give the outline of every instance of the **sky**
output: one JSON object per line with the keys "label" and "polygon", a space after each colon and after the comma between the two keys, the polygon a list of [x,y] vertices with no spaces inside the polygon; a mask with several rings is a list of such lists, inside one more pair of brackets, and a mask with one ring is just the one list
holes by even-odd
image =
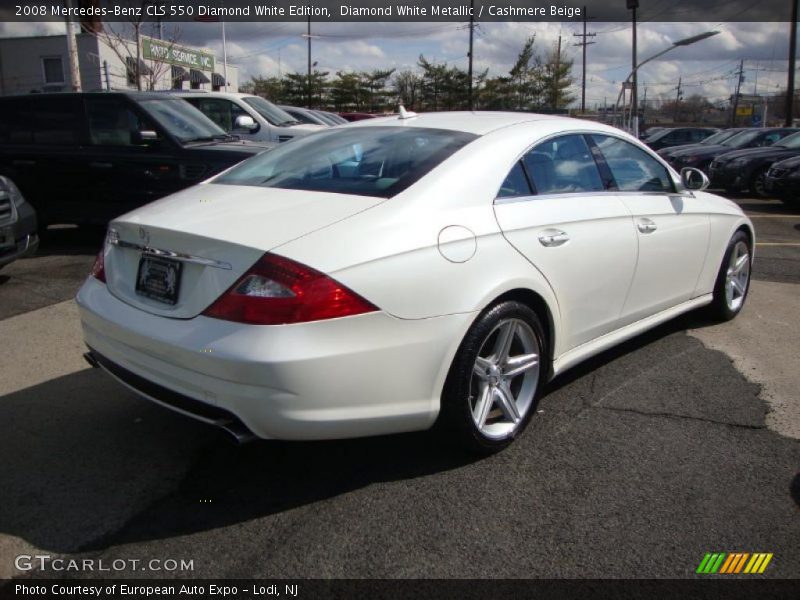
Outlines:
{"label": "sky", "polygon": [[[735,23],[646,23],[638,25],[638,56],[640,62],[681,39],[715,29],[719,34],[690,46],[678,48],[643,67],[639,72],[640,99],[646,86],[648,99],[674,99],[679,76],[685,97],[698,93],[715,102],[725,101],[734,91],[739,60],[744,59],[745,79],[742,89],[744,93],[773,93],[785,88],[790,24],[779,22]],[[318,63],[315,68],[329,72],[394,68],[415,70],[420,53],[429,59],[467,68],[468,29],[466,23],[343,23],[312,23],[312,60]],[[307,70],[306,22],[280,22],[276,23],[226,23],[227,52],[230,63],[240,67],[240,83],[255,75],[268,76]],[[581,23],[540,23],[500,22],[479,24],[476,29],[474,55],[476,73],[488,68],[490,75],[505,75],[513,64],[525,40],[534,34],[536,48],[543,51],[552,47],[561,35],[563,51],[574,60],[575,96],[580,98],[581,50],[573,44],[581,40],[573,35],[581,30]],[[590,23],[587,31],[597,33],[587,51],[587,108],[615,103],[622,82],[631,70],[631,23]],[[181,44],[214,49],[220,63],[222,58],[221,23],[180,23],[175,34]],[[61,34],[64,28],[61,23],[0,23],[0,37],[48,33]]]}

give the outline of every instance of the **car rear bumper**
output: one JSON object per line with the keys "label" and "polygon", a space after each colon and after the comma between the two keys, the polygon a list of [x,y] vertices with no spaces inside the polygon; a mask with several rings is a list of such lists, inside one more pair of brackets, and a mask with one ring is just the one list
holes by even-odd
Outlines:
{"label": "car rear bumper", "polygon": [[[407,321],[379,312],[339,319],[284,326],[251,326],[199,316],[192,319],[173,319],[156,316],[132,307],[111,295],[104,284],[90,277],[78,293],[77,299],[86,343],[101,366],[144,396],[208,422],[225,421],[230,414],[258,437],[293,440],[346,438],[427,429],[436,420],[443,383],[455,350],[475,315],[470,313]],[[174,401],[179,396],[189,402]]]}

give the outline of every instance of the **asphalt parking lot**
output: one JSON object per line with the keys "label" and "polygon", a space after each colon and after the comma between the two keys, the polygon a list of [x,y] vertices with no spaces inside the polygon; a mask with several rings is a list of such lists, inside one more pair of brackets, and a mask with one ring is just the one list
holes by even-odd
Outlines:
{"label": "asphalt parking lot", "polygon": [[[76,310],[71,300],[90,267],[103,234],[75,229],[50,230],[37,257],[21,260],[0,271],[0,493],[0,578],[24,574],[14,569],[14,557],[23,554],[130,560],[193,560],[193,570],[169,572],[174,577],[489,577],[493,578],[598,577],[689,577],[707,552],[766,552],[775,554],[763,577],[800,577],[800,347],[800,211],[775,201],[761,201],[735,197],[753,219],[758,235],[753,285],[745,311],[731,323],[716,326],[691,313],[583,364],[552,383],[525,435],[506,451],[481,461],[454,453],[429,433],[323,443],[260,442],[236,448],[215,430],[149,404],[85,364]],[[168,573],[130,567],[114,575],[161,577]]]}

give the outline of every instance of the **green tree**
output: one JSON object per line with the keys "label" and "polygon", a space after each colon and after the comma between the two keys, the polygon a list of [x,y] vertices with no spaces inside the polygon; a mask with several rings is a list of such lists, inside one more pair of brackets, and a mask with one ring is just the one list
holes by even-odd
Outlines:
{"label": "green tree", "polygon": [[570,93],[569,88],[574,84],[574,79],[571,74],[573,64],[573,60],[566,56],[559,43],[554,45],[543,58],[537,60],[540,73],[540,79],[542,87],[544,104],[540,107],[556,111],[565,108],[575,100],[575,96]]}

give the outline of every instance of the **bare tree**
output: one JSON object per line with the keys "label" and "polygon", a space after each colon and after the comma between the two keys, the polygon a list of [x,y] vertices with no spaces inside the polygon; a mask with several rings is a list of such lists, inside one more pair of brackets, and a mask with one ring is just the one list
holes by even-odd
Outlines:
{"label": "bare tree", "polygon": [[[157,27],[161,37],[163,30],[161,26],[146,22],[145,10],[141,10],[141,16],[130,16],[126,20],[114,22],[101,22],[82,23],[83,32],[94,36],[101,43],[112,50],[126,67],[125,77],[139,90],[153,90],[160,79],[171,69],[172,65],[166,62],[150,59],[144,59],[142,55],[142,37],[146,26]],[[180,28],[171,27],[168,37],[159,41],[170,53],[180,37]],[[160,0],[146,0],[144,4],[157,4]],[[138,6],[143,3],[134,1]],[[132,15],[137,11],[131,11]]]}

